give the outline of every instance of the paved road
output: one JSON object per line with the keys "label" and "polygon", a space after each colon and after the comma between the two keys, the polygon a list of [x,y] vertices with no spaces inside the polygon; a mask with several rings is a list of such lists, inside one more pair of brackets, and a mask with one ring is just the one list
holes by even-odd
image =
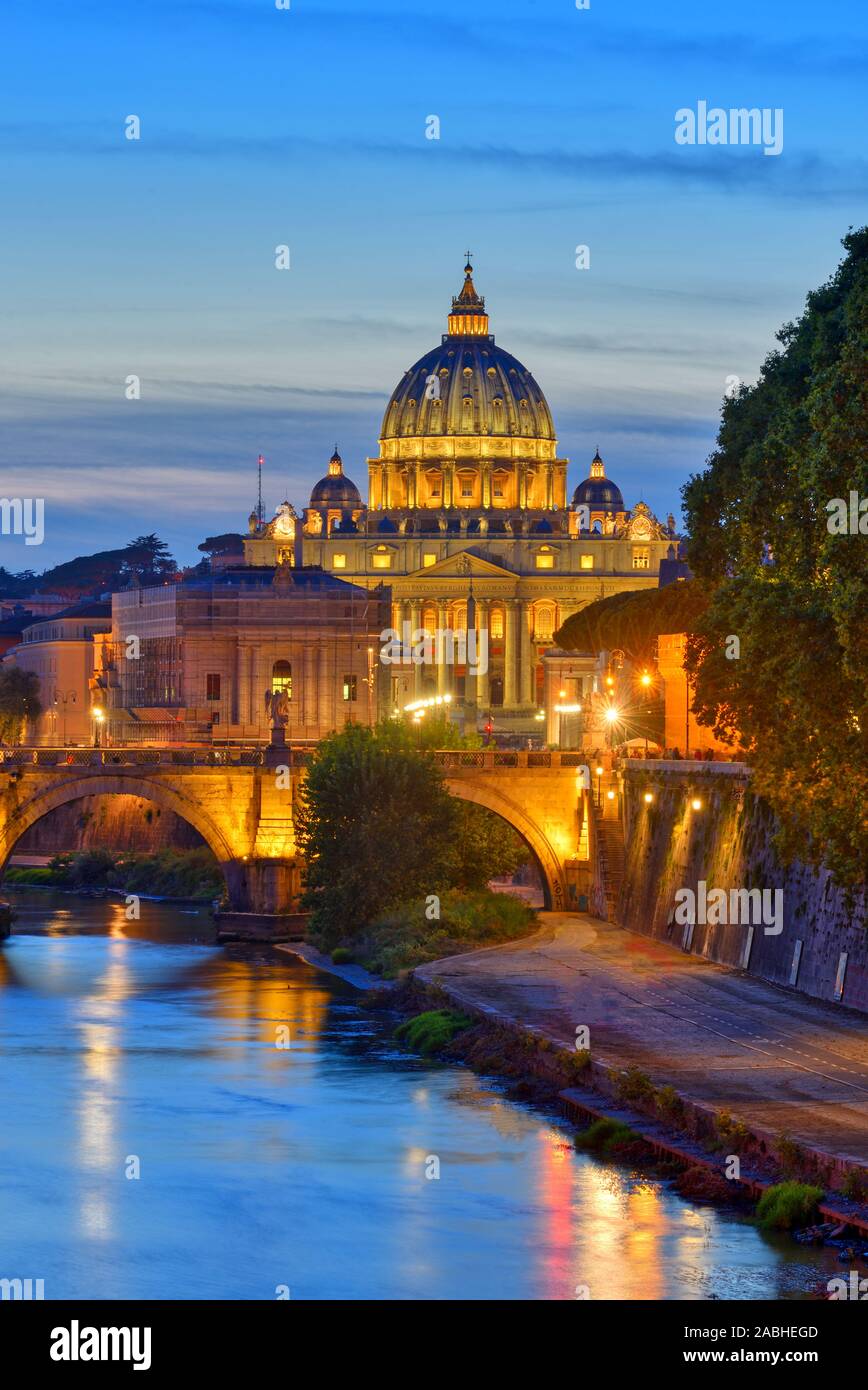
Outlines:
{"label": "paved road", "polygon": [[496,1007],[520,1022],[533,1024],[572,1047],[577,1026],[589,1025],[594,1058],[615,1065],[640,1067],[658,1084],[671,1083],[685,1097],[726,1110],[761,1130],[786,1134],[823,1151],[868,1163],[868,1019],[804,997],[581,914],[540,913],[544,929],[529,941],[451,958],[416,969],[421,978],[455,987],[474,1003]]}

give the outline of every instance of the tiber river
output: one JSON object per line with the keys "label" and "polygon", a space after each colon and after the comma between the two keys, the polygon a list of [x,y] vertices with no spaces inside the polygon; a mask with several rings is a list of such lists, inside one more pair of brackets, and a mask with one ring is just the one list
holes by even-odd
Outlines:
{"label": "tiber river", "polygon": [[[737,1215],[682,1201],[665,1183],[577,1154],[558,1118],[506,1100],[499,1085],[460,1066],[422,1062],[392,1041],[390,1024],[359,1009],[354,990],[273,950],[230,956],[208,944],[214,929],[205,913],[143,902],[141,922],[127,922],[121,899],[89,900],[33,890],[14,893],[15,934],[0,947],[0,1278],[44,1279],[45,1298],[273,1299],[281,1293],[295,1299],[574,1299],[581,1285],[596,1299],[776,1298],[801,1296],[810,1280],[840,1272],[832,1255],[766,1237]],[[290,1047],[274,1044],[288,1025]]]}

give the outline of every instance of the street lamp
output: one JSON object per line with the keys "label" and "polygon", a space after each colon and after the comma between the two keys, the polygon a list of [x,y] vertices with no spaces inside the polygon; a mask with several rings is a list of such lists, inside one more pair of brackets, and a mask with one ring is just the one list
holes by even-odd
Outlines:
{"label": "street lamp", "polygon": [[601,780],[604,770],[602,766],[598,765],[595,769],[598,783],[597,794],[597,804],[599,808],[601,805]]}
{"label": "street lamp", "polygon": [[54,705],[62,704],[63,710],[63,731],[62,735],[64,747],[66,744],[66,727],[67,705],[69,703],[76,704],[76,690],[71,690],[64,693],[55,688],[54,697]]}
{"label": "street lamp", "polygon": [[101,741],[101,731],[102,725],[105,719],[105,713],[101,707],[94,707],[93,711],[94,725],[94,747],[99,748]]}

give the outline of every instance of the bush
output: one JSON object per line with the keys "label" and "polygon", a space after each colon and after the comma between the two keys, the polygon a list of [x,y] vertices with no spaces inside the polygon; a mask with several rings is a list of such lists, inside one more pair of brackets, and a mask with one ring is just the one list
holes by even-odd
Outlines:
{"label": "bush", "polygon": [[427,1056],[444,1049],[458,1033],[471,1026],[471,1020],[465,1016],[448,1009],[426,1011],[402,1023],[395,1031],[395,1038],[404,1041],[413,1049]]}
{"label": "bush", "polygon": [[[372,925],[353,940],[352,957],[370,970],[390,978],[426,962],[479,947],[519,939],[531,931],[536,921],[536,913],[512,895],[497,893],[485,889],[470,894],[451,890],[440,895],[440,919],[429,920],[426,914],[426,899],[416,899],[378,917]],[[320,933],[313,922],[310,938],[323,949],[329,949],[328,932]]]}
{"label": "bush", "polygon": [[348,948],[342,947],[336,947],[331,954],[331,960],[333,964],[337,965],[353,963],[355,958],[352,952]]}
{"label": "bush", "polygon": [[626,1104],[641,1104],[656,1100],[655,1088],[649,1076],[636,1067],[629,1067],[623,1075],[616,1073],[615,1077],[616,1091],[619,1099]]}
{"label": "bush", "polygon": [[767,1229],[788,1229],[809,1224],[816,1213],[816,1209],[824,1194],[821,1188],[793,1181],[784,1181],[769,1188],[764,1192],[757,1206],[756,1213],[760,1225]]}
{"label": "bush", "polygon": [[610,1155],[617,1152],[619,1148],[629,1145],[641,1138],[627,1123],[606,1117],[601,1117],[593,1122],[588,1129],[576,1136],[574,1142],[577,1149],[604,1155]]}

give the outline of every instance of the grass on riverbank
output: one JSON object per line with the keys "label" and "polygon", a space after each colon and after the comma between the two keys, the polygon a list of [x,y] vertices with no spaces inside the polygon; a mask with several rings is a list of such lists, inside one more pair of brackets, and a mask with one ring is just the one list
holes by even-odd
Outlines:
{"label": "grass on riverbank", "polygon": [[522,938],[533,931],[537,920],[535,911],[512,895],[493,892],[487,889],[473,892],[448,891],[439,898],[439,918],[431,921],[426,915],[426,899],[421,899],[405,904],[382,916],[357,936],[348,938],[333,950],[332,957],[344,962],[351,959],[373,972],[390,979],[421,964],[484,946],[500,944]]}
{"label": "grass on riverbank", "polygon": [[817,1207],[824,1194],[822,1188],[794,1181],[785,1181],[769,1187],[762,1195],[756,1207],[757,1220],[762,1227],[769,1229],[789,1229],[808,1225],[815,1215]]}
{"label": "grass on riverbank", "polygon": [[218,896],[223,890],[222,874],[209,849],[204,847],[182,851],[164,849],[152,854],[132,852],[114,852],[102,849],[55,856],[46,867],[9,867],[3,880],[10,886],[54,887],[75,891],[103,888],[116,888],[129,892],[207,902]]}
{"label": "grass on riverbank", "polygon": [[405,1041],[409,1047],[427,1057],[441,1051],[461,1032],[471,1026],[471,1019],[451,1009],[439,1009],[426,1011],[401,1023],[395,1031],[396,1039]]}

